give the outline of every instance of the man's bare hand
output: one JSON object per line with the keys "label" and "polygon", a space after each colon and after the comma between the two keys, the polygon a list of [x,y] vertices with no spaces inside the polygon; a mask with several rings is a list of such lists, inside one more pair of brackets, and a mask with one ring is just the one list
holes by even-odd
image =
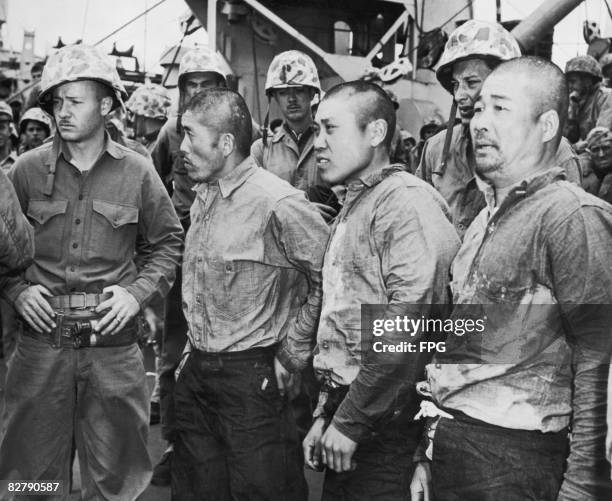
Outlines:
{"label": "man's bare hand", "polygon": [[414,471],[410,487],[411,501],[433,501],[432,481],[430,465],[428,462],[423,461],[418,463]]}
{"label": "man's bare hand", "polygon": [[279,392],[282,396],[287,395],[289,399],[293,399],[299,393],[300,379],[299,374],[292,373],[286,369],[279,360],[275,356],[274,363],[274,369]]}
{"label": "man's bare hand", "polygon": [[322,417],[318,417],[314,422],[304,440],[303,443],[304,463],[310,468],[316,471],[320,471],[323,465],[321,459],[321,439],[325,430],[325,419]]}
{"label": "man's bare hand", "polygon": [[320,203],[312,202],[319,212],[323,218],[327,223],[331,222],[336,216],[338,212],[330,206]]}
{"label": "man's bare hand", "polygon": [[121,331],[127,324],[132,319],[137,315],[140,310],[140,306],[138,302],[127,290],[120,286],[115,285],[103,288],[103,293],[111,293],[114,295],[109,299],[104,301],[97,306],[95,312],[100,313],[109,310],[100,321],[92,322],[93,331],[101,333],[103,336],[108,335],[114,335]]}
{"label": "man's bare hand", "polygon": [[352,460],[353,455],[357,448],[358,444],[336,429],[331,423],[321,438],[321,453],[323,463],[329,468],[338,473],[352,471],[356,466]]}
{"label": "man's bare hand", "polygon": [[56,325],[53,320],[55,313],[44,296],[52,296],[49,290],[41,285],[34,285],[28,287],[17,296],[15,303],[16,310],[36,332],[41,333],[45,332],[49,333],[54,329]]}

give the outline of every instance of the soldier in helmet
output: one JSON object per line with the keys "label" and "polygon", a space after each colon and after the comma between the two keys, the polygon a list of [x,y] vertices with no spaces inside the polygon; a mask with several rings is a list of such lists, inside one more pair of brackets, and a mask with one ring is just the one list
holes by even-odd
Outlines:
{"label": "soldier in helmet", "polygon": [[14,151],[13,146],[12,134],[14,129],[13,122],[13,112],[11,107],[4,101],[0,101],[0,167],[6,174],[18,158]]}
{"label": "soldier in helmet", "polygon": [[40,146],[51,134],[51,120],[47,114],[39,107],[34,107],[27,110],[21,118],[19,122],[19,131],[22,141],[19,148],[20,154]]}
{"label": "soldier in helmet", "polygon": [[612,91],[601,85],[602,75],[601,67],[597,60],[590,55],[573,57],[566,63],[565,72],[570,94],[570,102],[568,120],[564,134],[575,146],[577,152],[582,152],[586,145],[585,141],[588,134],[594,127],[601,126],[612,128]]}
{"label": "soldier in helmet", "polygon": [[268,70],[265,86],[266,94],[269,100],[274,100],[278,106],[282,115],[283,123],[271,137],[267,137],[267,130],[264,130],[264,137],[252,144],[251,153],[258,164],[306,193],[311,202],[316,203],[323,216],[329,221],[337,212],[336,200],[332,191],[321,179],[316,167],[313,145],[313,115],[310,107],[315,97],[321,93],[321,89],[317,69],[311,58],[302,52],[295,50],[290,50],[277,55],[273,60]]}
{"label": "soldier in helmet", "polygon": [[[50,56],[41,78],[40,107],[54,117],[57,129],[54,140],[19,157],[10,172],[21,207],[34,227],[35,249],[34,263],[22,275],[8,279],[3,291],[25,324],[7,373],[4,432],[0,448],[0,478],[7,480],[61,481],[68,490],[75,442],[80,461],[82,498],[135,500],[149,483],[152,468],[147,449],[149,399],[142,357],[137,342],[137,316],[156,294],[165,295],[173,282],[184,234],[162,182],[145,158],[113,142],[105,131],[105,116],[120,105],[126,94],[112,61],[93,46],[75,45],[64,47]],[[0,493],[2,500],[13,496],[5,491]]]}
{"label": "soldier in helmet", "polygon": [[608,53],[601,57],[599,61],[601,68],[603,78],[602,85],[608,88],[612,87],[612,53]]}
{"label": "soldier in helmet", "polygon": [[136,139],[142,143],[148,149],[152,151],[161,128],[167,120],[171,104],[171,100],[167,90],[160,85],[154,84],[146,84],[135,90],[126,103],[127,110],[131,112],[133,116],[134,134]]}
{"label": "soldier in helmet", "polygon": [[[485,205],[484,196],[476,184],[475,164],[469,132],[469,124],[473,114],[474,105],[484,81],[492,70],[503,61],[521,56],[519,47],[513,36],[499,24],[476,20],[470,20],[455,30],[450,36],[439,64],[436,75],[440,83],[454,98],[462,123],[431,138],[425,145],[417,175],[431,183],[442,195],[450,207],[453,222],[461,238],[472,221]],[[580,169],[578,161],[569,144],[562,141],[556,160],[565,170],[569,180],[580,184]],[[444,149],[446,134],[452,134],[448,150]]]}
{"label": "soldier in helmet", "polygon": [[596,127],[588,133],[586,140],[587,145],[586,150],[588,157],[584,164],[584,176],[585,182],[582,184],[585,190],[612,204],[612,131],[605,127]]}

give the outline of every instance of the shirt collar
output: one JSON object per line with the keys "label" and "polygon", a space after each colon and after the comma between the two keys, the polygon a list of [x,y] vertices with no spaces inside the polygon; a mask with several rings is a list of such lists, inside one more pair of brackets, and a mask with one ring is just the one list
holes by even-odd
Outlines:
{"label": "shirt collar", "polygon": [[343,205],[349,190],[354,191],[358,191],[364,188],[370,188],[380,183],[384,179],[395,172],[401,171],[405,170],[403,166],[399,164],[392,164],[379,169],[373,172],[361,177],[347,185],[336,185],[331,188],[341,205]]}
{"label": "shirt collar", "polygon": [[[562,179],[566,179],[566,174],[563,168],[559,167],[553,167],[542,172],[538,172],[513,185],[509,191],[506,200],[509,201],[531,195],[554,181]],[[489,182],[477,175],[474,176],[479,189],[483,192],[490,218],[499,208],[496,198],[494,186]]]}
{"label": "shirt collar", "polygon": [[16,159],[17,161],[17,156],[15,152],[11,151],[0,163],[0,165],[5,166],[10,166],[15,163]]}
{"label": "shirt collar", "polygon": [[360,177],[358,180],[353,182],[349,184],[349,189],[357,188],[361,185],[370,188],[380,183],[384,179],[390,175],[396,172],[405,170],[403,166],[399,164],[392,164],[381,168],[375,171]]}
{"label": "shirt collar", "polygon": [[287,136],[293,139],[296,143],[300,140],[305,140],[313,133],[314,129],[312,124],[307,127],[302,134],[300,134],[298,139],[297,134],[292,130],[289,127],[285,121],[278,128],[272,139],[273,142],[278,142],[283,139],[283,137]]}
{"label": "shirt collar", "polygon": [[[71,156],[67,146],[66,142],[62,140],[58,133],[53,137],[52,146],[48,163],[55,161],[62,155],[66,161],[71,161]],[[105,130],[105,146],[100,156],[105,153],[107,153],[114,158],[118,160],[124,158],[125,154],[120,145],[112,140],[107,132]]]}
{"label": "shirt collar", "polygon": [[[244,160],[225,176],[217,181],[222,198],[228,198],[234,191],[244,184],[249,177],[254,173],[257,168],[251,157],[248,157]],[[210,183],[201,183],[193,187],[196,192],[202,192],[203,185],[206,185]]]}

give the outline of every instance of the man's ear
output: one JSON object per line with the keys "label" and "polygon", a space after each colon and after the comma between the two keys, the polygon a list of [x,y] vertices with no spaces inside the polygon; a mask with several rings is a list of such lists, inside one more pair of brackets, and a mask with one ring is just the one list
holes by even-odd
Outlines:
{"label": "man's ear", "polygon": [[542,129],[542,141],[546,142],[550,141],[555,138],[559,129],[560,122],[558,114],[556,110],[549,110],[540,115],[538,121]]}
{"label": "man's ear", "polygon": [[226,133],[221,136],[220,140],[221,144],[220,144],[224,157],[229,157],[236,147],[236,143],[235,136],[230,133]]}
{"label": "man's ear", "polygon": [[378,119],[373,121],[368,124],[366,129],[369,135],[369,142],[372,147],[376,147],[383,143],[388,131],[388,125],[385,119]]}
{"label": "man's ear", "polygon": [[114,98],[107,96],[101,99],[100,106],[101,114],[106,117],[112,110],[113,104],[113,99]]}

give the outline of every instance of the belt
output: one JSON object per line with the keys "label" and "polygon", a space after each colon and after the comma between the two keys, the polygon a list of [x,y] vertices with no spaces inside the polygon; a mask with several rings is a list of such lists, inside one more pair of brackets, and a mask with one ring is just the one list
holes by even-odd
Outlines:
{"label": "belt", "polygon": [[207,352],[193,348],[190,354],[202,360],[208,360],[212,361],[216,360],[229,361],[247,361],[255,359],[267,359],[272,360],[275,355],[275,349],[274,345],[269,347],[259,347],[241,351],[227,352]]}
{"label": "belt", "polygon": [[50,305],[54,309],[82,309],[93,308],[97,306],[102,302],[112,298],[112,294],[108,293],[103,294],[79,292],[68,295],[63,295],[48,297],[46,298]]}
{"label": "belt", "polygon": [[138,340],[138,330],[135,323],[128,324],[123,330],[116,334],[103,336],[97,333],[92,332],[90,322],[76,319],[66,319],[59,315],[55,318],[57,327],[50,333],[39,333],[30,328],[26,322],[23,334],[35,339],[41,340],[49,344],[54,348],[69,347],[76,349],[90,347],[114,347],[130,345]]}

